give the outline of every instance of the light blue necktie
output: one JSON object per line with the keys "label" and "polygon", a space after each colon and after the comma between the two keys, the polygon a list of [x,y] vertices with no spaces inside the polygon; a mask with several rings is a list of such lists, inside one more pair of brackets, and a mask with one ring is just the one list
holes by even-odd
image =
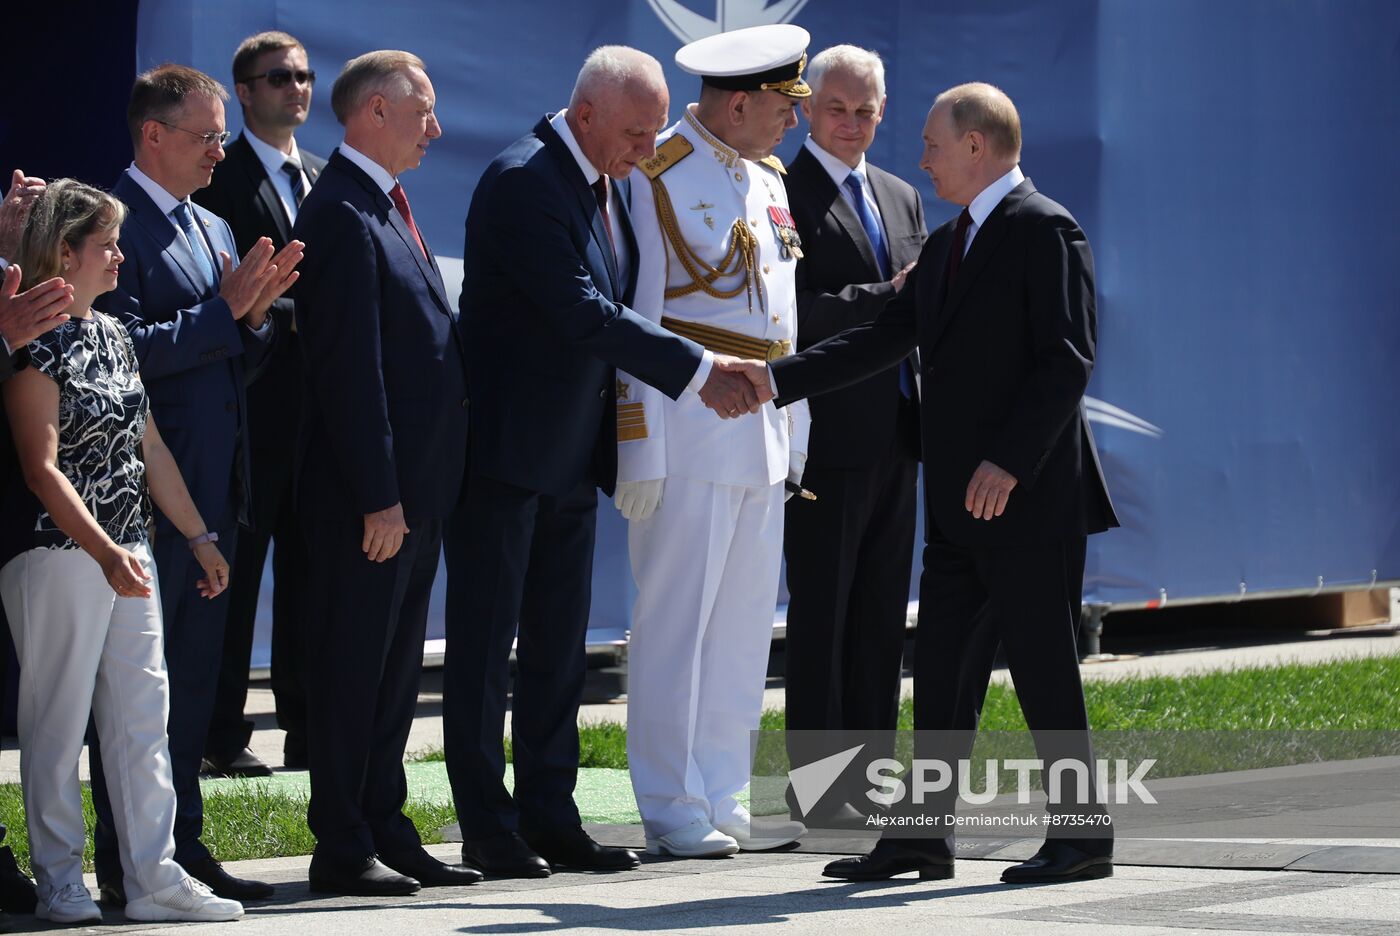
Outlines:
{"label": "light blue necktie", "polygon": [[181,201],[171,213],[188,240],[194,258],[205,278],[206,283],[212,286],[217,285],[218,281],[207,246],[202,234],[196,226],[192,211],[188,203]]}
{"label": "light blue necktie", "polygon": [[[845,184],[851,194],[858,215],[869,240],[883,279],[887,281],[891,278],[890,261],[882,229],[880,224],[864,195],[865,179],[857,170],[852,170],[845,179]],[[906,399],[913,399],[915,384],[913,371],[911,362],[906,358],[899,367],[899,385],[901,393]]]}
{"label": "light blue necktie", "polygon": [[846,176],[845,183],[851,193],[855,208],[875,255],[883,280],[890,280],[891,274],[888,252],[881,226],[865,197],[864,191],[865,179],[858,171],[853,170]]}

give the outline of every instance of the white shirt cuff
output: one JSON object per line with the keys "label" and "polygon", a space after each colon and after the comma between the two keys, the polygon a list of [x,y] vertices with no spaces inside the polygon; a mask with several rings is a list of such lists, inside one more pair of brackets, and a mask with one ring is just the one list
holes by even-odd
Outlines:
{"label": "white shirt cuff", "polygon": [[770,364],[767,368],[769,387],[775,399],[779,396],[776,383],[776,378],[771,366]]}
{"label": "white shirt cuff", "polygon": [[701,362],[686,388],[688,392],[698,393],[708,380],[715,362],[714,353],[704,348]]}
{"label": "white shirt cuff", "polygon": [[273,318],[269,311],[260,327],[254,328],[250,326],[250,330],[255,336],[262,337],[273,327]]}

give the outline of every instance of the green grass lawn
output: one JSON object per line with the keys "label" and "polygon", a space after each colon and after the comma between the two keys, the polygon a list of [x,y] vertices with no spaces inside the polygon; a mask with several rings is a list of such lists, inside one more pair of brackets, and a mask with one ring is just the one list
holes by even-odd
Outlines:
{"label": "green grass lawn", "polygon": [[[1112,744],[1116,732],[1132,732],[1112,756],[1161,756],[1173,737],[1192,739],[1175,747],[1175,762],[1165,762],[1157,777],[1324,759],[1342,759],[1388,753],[1400,740],[1384,733],[1400,731],[1400,709],[1394,698],[1400,684],[1400,655],[1304,665],[1299,664],[1173,677],[1156,677],[1085,682],[1085,694],[1091,725]],[[309,854],[315,842],[305,824],[307,789],[304,774],[281,774],[272,781],[217,781],[205,783],[205,841],[221,860]],[[577,798],[586,821],[636,821],[626,777],[626,728],[618,723],[587,723],[580,730],[580,767],[594,769],[581,775]],[[413,753],[409,759],[410,797],[406,810],[426,842],[438,841],[438,829],[455,821],[443,771],[441,748]],[[1026,744],[1026,735],[998,734],[1026,730],[1013,687],[993,684],[988,692],[981,725],[991,746]],[[0,784],[0,817],[10,828],[8,840],[23,868],[28,866],[27,838],[19,786]],[[784,712],[770,709],[761,715],[762,730],[783,729]],[[912,701],[906,698],[901,705],[899,728],[912,728]],[[86,788],[82,792],[90,834],[92,825],[91,799]],[[508,760],[511,752],[509,737],[504,741]],[[90,867],[91,847],[84,861]],[[1099,757],[1107,754],[1101,741]]]}

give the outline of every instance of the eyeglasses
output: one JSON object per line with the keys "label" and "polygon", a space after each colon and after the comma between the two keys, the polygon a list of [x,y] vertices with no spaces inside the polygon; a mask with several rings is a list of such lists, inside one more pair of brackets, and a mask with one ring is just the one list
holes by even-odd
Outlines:
{"label": "eyeglasses", "polygon": [[198,138],[206,146],[212,146],[217,145],[221,147],[231,138],[231,131],[212,131],[202,132],[192,131],[162,120],[156,119],[156,122],[168,127]]}
{"label": "eyeglasses", "polygon": [[315,84],[316,74],[314,70],[291,70],[281,67],[270,69],[264,73],[239,79],[237,79],[237,83],[248,83],[265,78],[270,86],[274,88],[282,88],[294,80],[298,83],[309,87]]}

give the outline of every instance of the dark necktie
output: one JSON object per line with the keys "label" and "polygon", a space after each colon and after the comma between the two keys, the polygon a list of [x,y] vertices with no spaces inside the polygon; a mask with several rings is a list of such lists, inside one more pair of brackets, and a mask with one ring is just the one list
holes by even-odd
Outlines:
{"label": "dark necktie", "polygon": [[945,300],[960,269],[966,248],[966,236],[971,224],[971,215],[965,207],[958,217],[954,232],[945,279]]}
{"label": "dark necktie", "polygon": [[388,194],[400,214],[407,225],[425,258],[429,259],[424,243],[414,221],[409,204],[401,184],[396,183]]}
{"label": "dark necktie", "polygon": [[845,184],[852,195],[852,199],[861,223],[866,233],[876,259],[883,280],[888,281],[891,277],[890,262],[887,248],[881,226],[864,194],[865,180],[859,172],[853,170],[846,177]]}
{"label": "dark necktie", "polygon": [[282,170],[290,179],[295,203],[298,209],[306,196],[306,188],[301,166],[295,161],[288,159],[283,163]]}
{"label": "dark necktie", "polygon": [[610,247],[616,257],[616,249],[610,220],[608,182],[607,176],[601,175],[592,185],[607,234]]}

